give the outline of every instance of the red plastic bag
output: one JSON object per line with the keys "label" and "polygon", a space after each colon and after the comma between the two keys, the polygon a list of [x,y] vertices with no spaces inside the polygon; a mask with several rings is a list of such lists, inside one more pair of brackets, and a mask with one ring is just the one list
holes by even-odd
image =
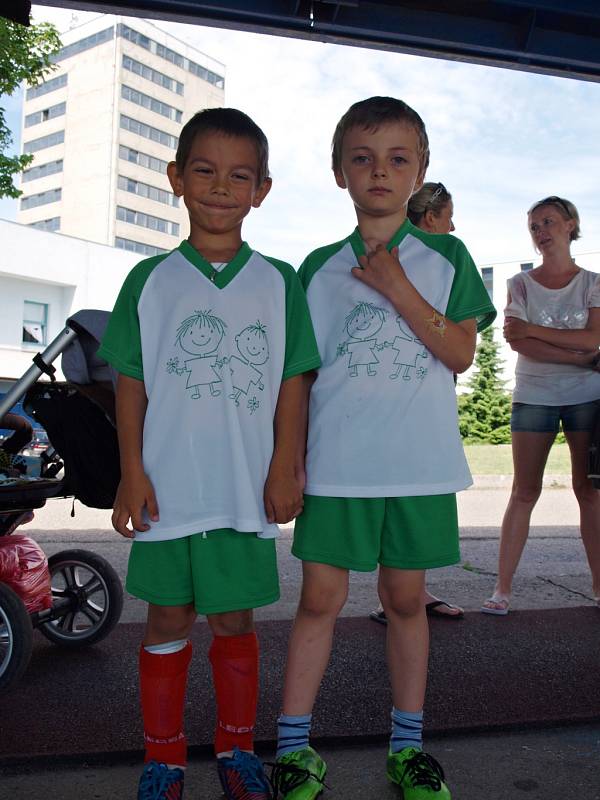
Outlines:
{"label": "red plastic bag", "polygon": [[32,539],[24,535],[16,534],[0,538],[0,581],[6,584],[16,592],[23,601],[29,614],[35,612],[50,608],[52,603],[50,574],[46,557],[40,546]]}

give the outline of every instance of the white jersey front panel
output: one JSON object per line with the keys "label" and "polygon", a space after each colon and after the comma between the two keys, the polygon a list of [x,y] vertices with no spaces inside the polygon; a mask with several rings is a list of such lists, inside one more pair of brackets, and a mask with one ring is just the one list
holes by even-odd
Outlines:
{"label": "white jersey front panel", "polygon": [[146,390],[149,399],[144,428],[143,456],[145,468],[156,490],[161,519],[142,538],[147,541],[226,527],[241,531],[258,531],[261,536],[275,536],[278,526],[267,523],[261,497],[273,449],[273,420],[284,363],[285,337],[285,291],[283,277],[255,253],[233,281],[220,290],[176,250],[153,270],[142,291],[138,308]]}
{"label": "white jersey front panel", "polygon": [[[451,493],[467,487],[472,482],[459,434],[453,373],[427,350],[387,299],[352,276],[351,270],[358,262],[349,240],[314,273],[308,284],[307,297],[322,363],[311,392],[307,460],[307,494],[344,497],[393,497]],[[399,244],[399,259],[408,277],[422,296],[436,309],[445,313],[456,272],[451,261],[410,233]]]}

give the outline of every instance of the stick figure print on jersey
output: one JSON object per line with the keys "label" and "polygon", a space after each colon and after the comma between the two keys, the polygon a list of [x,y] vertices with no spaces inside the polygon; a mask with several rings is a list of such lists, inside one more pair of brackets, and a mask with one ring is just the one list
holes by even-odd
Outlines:
{"label": "stick figure print on jersey", "polygon": [[380,362],[374,350],[381,350],[383,346],[378,344],[377,339],[373,338],[382,328],[387,311],[368,302],[359,302],[345,318],[345,328],[350,340],[338,346],[337,355],[349,354],[348,366],[350,377],[359,377],[359,367],[365,366],[367,375],[374,377],[377,373],[373,366]]}
{"label": "stick figure print on jersey", "polygon": [[428,351],[420,340],[414,335],[410,329],[406,329],[403,324],[404,320],[401,316],[396,316],[396,322],[400,330],[400,334],[396,336],[389,346],[396,352],[393,364],[397,366],[396,372],[389,375],[390,379],[395,380],[401,376],[404,380],[411,380],[413,370],[419,379],[423,379],[427,373],[427,369],[418,362],[428,357]]}
{"label": "stick figure print on jersey", "polygon": [[[241,394],[249,395],[252,386],[257,386],[260,391],[264,391],[264,385],[262,381],[263,373],[255,367],[265,364],[269,357],[269,347],[265,326],[258,321],[256,323],[248,326],[235,336],[236,345],[241,358],[233,355],[229,360],[229,364],[234,392],[228,396],[238,405]],[[255,396],[249,400],[249,407],[252,414],[258,407],[259,402]]]}
{"label": "stick figure print on jersey", "polygon": [[201,399],[200,387],[208,385],[211,396],[218,396],[222,393],[217,387],[221,382],[221,377],[217,370],[221,365],[218,359],[217,351],[225,333],[226,323],[218,317],[214,316],[209,311],[196,311],[180,324],[176,337],[176,342],[185,352],[195,357],[184,360],[184,367],[174,369],[180,375],[188,372],[186,388],[194,389],[190,399]]}

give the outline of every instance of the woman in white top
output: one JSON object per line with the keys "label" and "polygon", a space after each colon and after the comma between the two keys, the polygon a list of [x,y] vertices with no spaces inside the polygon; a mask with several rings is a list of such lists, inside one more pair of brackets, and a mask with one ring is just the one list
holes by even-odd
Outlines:
{"label": "woman in white top", "polygon": [[[407,208],[407,216],[414,225],[427,232],[437,234],[446,234],[454,231],[453,215],[454,211],[452,197],[443,184],[438,182],[427,182],[410,198]],[[424,599],[427,615],[452,619],[462,619],[465,611],[460,607],[440,599],[431,593],[425,588]],[[385,624],[387,620],[382,605],[376,610],[371,612],[369,616],[374,620]]]}
{"label": "woman in white top", "polygon": [[580,237],[579,215],[572,202],[552,195],[534,204],[528,212],[528,223],[534,246],[542,257],[542,264],[533,270],[517,274],[508,281],[508,303],[505,313],[504,336],[518,356],[511,422],[514,475],[511,496],[503,519],[500,543],[498,577],[493,595],[481,606],[484,613],[502,615],[508,614],[513,577],[528,536],[531,513],[540,495],[545,464],[561,421],[571,456],[573,489],[580,509],[580,530],[592,575],[593,594],[599,604],[600,590],[600,495],[587,477],[587,456],[594,419],[600,407],[600,374],[597,369],[600,340],[600,275],[578,267],[570,253],[570,243]]}

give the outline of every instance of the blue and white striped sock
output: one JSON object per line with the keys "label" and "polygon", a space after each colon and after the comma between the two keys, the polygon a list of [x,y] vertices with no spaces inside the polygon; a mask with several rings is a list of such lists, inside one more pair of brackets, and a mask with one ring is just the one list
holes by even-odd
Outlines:
{"label": "blue and white striped sock", "polygon": [[392,730],[390,742],[390,749],[392,753],[396,753],[407,747],[422,748],[423,711],[417,712],[407,712],[399,710],[393,707],[391,714],[392,724]]}
{"label": "blue and white striped sock", "polygon": [[286,753],[300,750],[308,747],[311,726],[312,714],[293,716],[282,714],[278,720],[278,743],[276,757],[278,758]]}

